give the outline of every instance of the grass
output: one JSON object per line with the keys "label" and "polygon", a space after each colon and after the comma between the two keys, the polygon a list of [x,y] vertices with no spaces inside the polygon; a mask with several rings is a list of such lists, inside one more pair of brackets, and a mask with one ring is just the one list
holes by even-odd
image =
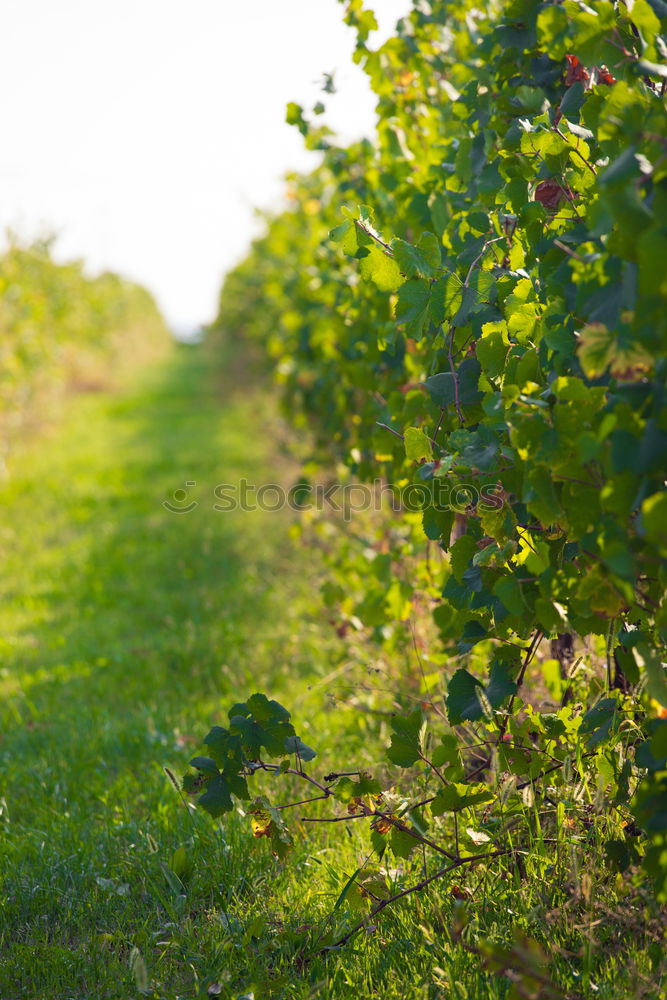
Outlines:
{"label": "grass", "polygon": [[[88,396],[76,400],[65,423],[15,459],[12,479],[3,489],[0,695],[2,699],[2,951],[12,956],[0,975],[0,996],[52,996],[128,995],[127,947],[153,939],[174,909],[162,868],[177,847],[193,836],[190,822],[163,771],[165,765],[179,774],[208,725],[220,715],[222,705],[258,688],[287,690],[291,678],[316,676],[310,662],[314,639],[295,644],[299,573],[291,573],[287,520],[279,515],[225,514],[213,511],[213,486],[246,475],[251,479],[275,478],[266,441],[245,431],[259,401],[234,397],[224,401],[196,352],[183,349],[146,385],[117,397]],[[161,504],[188,480],[201,505],[191,513],[171,513]],[[217,881],[230,864],[207,820],[200,822],[220,870],[210,876]],[[252,862],[245,881],[254,878]]]}
{"label": "grass", "polygon": [[[170,1000],[208,996],[301,999],[313,997],[460,998],[506,997],[510,981],[486,971],[481,957],[453,943],[449,930],[461,906],[446,886],[410,899],[383,916],[377,932],[357,937],[343,952],[324,957],[313,948],[337,900],[336,921],[355,918],[341,890],[370,852],[360,823],[307,830],[296,822],[297,848],[285,862],[274,861],[238,815],[221,825],[185,808],[164,770],[180,775],[210,725],[222,719],[229,704],[259,689],[286,701],[305,740],[332,754],[334,767],[348,766],[376,746],[381,725],[373,714],[332,714],[328,679],[349,667],[349,651],[321,615],[317,561],[292,541],[290,513],[215,512],[215,484],[289,479],[291,471],[276,455],[275,417],[264,386],[248,389],[238,361],[221,377],[208,369],[201,349],[183,347],[164,365],[118,395],[89,395],[73,401],[64,422],[16,454],[11,477],[2,488],[0,640],[1,785],[0,894],[0,997],[75,1000],[148,996]],[[647,895],[636,880],[610,879],[585,893],[570,870],[571,882],[543,879],[544,859],[528,860],[528,878],[492,869],[470,877],[469,919],[482,940],[510,943],[513,927],[549,943],[558,979],[567,983],[568,997],[660,996],[655,946],[662,932]],[[163,506],[187,481],[198,506],[189,513],[172,513]]]}

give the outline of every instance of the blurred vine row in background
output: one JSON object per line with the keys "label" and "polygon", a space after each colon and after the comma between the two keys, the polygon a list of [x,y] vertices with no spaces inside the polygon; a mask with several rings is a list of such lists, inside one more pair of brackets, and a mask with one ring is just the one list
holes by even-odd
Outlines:
{"label": "blurred vine row in background", "polygon": [[169,342],[169,334],[153,298],[146,289],[114,273],[106,272],[96,276],[88,275],[81,260],[63,263],[54,259],[52,238],[26,243],[12,236],[8,246],[0,256],[0,464],[4,462],[13,441],[23,428],[42,422],[53,414],[58,402],[68,390],[104,388],[139,364],[157,359]]}

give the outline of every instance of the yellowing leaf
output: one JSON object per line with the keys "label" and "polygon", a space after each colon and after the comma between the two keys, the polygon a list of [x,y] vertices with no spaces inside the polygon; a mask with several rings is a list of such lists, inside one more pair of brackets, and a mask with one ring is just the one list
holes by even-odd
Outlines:
{"label": "yellowing leaf", "polygon": [[613,376],[620,378],[633,379],[643,372],[649,371],[652,365],[651,355],[639,344],[620,337],[601,323],[592,323],[583,328],[579,335],[579,360],[586,375],[590,378],[600,377],[608,368]]}
{"label": "yellowing leaf", "polygon": [[421,428],[410,427],[405,430],[404,437],[406,456],[409,460],[418,461],[425,459],[430,461],[433,457],[433,453],[431,443],[428,437]]}

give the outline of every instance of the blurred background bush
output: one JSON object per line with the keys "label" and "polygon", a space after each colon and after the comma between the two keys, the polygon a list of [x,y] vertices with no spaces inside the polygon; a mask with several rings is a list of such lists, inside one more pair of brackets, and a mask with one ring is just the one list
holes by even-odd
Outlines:
{"label": "blurred background bush", "polygon": [[57,263],[52,256],[53,237],[26,244],[13,235],[0,259],[0,470],[18,433],[52,418],[60,400],[69,391],[88,391],[109,387],[131,369],[162,354],[170,341],[168,330],[151,294],[144,288],[108,271],[93,277],[87,274],[81,261]]}

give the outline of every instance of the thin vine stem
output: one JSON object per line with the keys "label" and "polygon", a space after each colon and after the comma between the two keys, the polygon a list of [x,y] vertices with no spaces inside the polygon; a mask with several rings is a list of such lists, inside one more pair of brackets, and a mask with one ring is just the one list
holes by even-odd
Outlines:
{"label": "thin vine stem", "polygon": [[457,860],[450,865],[444,867],[414,885],[400,891],[387,899],[380,901],[376,906],[372,908],[366,919],[361,921],[333,944],[320,950],[324,952],[334,950],[344,946],[354,936],[367,925],[367,921],[371,920],[389,906],[401,899],[411,894],[422,891],[430,884],[444,877],[451,872],[465,865],[472,864],[477,862],[515,853],[516,848],[510,848],[502,850],[475,855]]}

